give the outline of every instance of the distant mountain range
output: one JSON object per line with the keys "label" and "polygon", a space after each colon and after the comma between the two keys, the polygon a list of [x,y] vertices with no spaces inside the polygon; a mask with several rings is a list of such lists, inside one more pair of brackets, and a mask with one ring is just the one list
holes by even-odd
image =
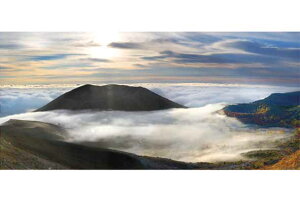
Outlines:
{"label": "distant mountain range", "polygon": [[266,127],[289,127],[287,128],[295,127],[299,127],[300,123],[300,91],[295,92],[285,93],[275,93],[264,99],[256,101],[251,103],[243,104],[239,104],[226,106],[223,110],[227,116],[234,117],[238,119],[244,123],[251,124],[255,124]]}
{"label": "distant mountain range", "polygon": [[141,87],[134,87],[122,85],[111,85],[97,86],[88,84],[77,88],[70,91],[62,95],[56,99],[42,107],[36,111],[44,111],[64,109],[71,110],[109,110],[132,111],[143,111],[160,110],[174,108],[185,108],[184,106],[169,100],[145,88]]}

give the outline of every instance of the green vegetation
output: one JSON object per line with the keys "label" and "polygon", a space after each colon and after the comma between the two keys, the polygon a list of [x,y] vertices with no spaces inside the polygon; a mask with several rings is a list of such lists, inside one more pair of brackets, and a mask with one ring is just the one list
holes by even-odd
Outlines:
{"label": "green vegetation", "polygon": [[243,154],[244,156],[253,160],[254,160],[252,163],[253,168],[259,168],[264,166],[269,165],[276,163],[285,156],[286,156],[286,152],[282,150],[256,150],[258,151],[253,151]]}

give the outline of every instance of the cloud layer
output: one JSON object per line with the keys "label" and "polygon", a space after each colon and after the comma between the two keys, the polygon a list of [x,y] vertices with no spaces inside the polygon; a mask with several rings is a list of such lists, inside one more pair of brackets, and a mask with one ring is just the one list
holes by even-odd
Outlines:
{"label": "cloud layer", "polygon": [[80,143],[83,142],[92,142],[98,146],[106,148],[110,148],[148,156],[160,157],[189,162],[204,162],[227,161],[238,160],[243,159],[242,153],[259,149],[267,149],[274,148],[274,141],[279,140],[287,139],[290,134],[288,130],[270,129],[263,129],[249,128],[235,119],[227,117],[216,112],[225,105],[220,104],[214,104],[198,108],[166,110],[150,112],[121,112],[115,111],[97,112],[81,111],[83,112],[60,111],[28,113],[24,114],[16,115],[0,119],[0,123],[10,118],[42,121],[60,125],[67,129],[69,135],[65,137],[67,141]]}
{"label": "cloud layer", "polygon": [[3,88],[1,89],[0,90],[0,97],[1,95],[0,104],[1,108],[0,117],[1,117],[13,114],[23,113],[28,111],[32,111],[46,104],[59,96],[69,90],[71,89],[67,88]]}

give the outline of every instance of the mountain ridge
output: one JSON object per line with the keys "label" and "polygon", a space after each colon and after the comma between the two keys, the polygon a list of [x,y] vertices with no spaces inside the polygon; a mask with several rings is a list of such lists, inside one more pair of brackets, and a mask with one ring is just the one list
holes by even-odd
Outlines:
{"label": "mountain ridge", "polygon": [[250,124],[254,124],[267,127],[285,127],[289,128],[294,127],[299,127],[300,121],[300,91],[294,91],[296,92],[280,93],[275,93],[263,99],[249,103],[245,103],[226,106],[223,110],[227,116],[234,117],[238,119],[244,123]]}

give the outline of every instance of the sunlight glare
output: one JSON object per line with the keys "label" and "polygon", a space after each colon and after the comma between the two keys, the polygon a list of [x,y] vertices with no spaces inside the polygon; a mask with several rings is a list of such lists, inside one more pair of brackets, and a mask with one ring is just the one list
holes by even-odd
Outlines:
{"label": "sunlight glare", "polygon": [[90,56],[94,58],[109,59],[115,57],[117,57],[120,53],[120,51],[118,49],[114,48],[110,48],[109,45],[110,43],[115,42],[120,40],[120,34],[117,32],[107,31],[103,31],[105,32],[96,32],[91,35],[93,42],[98,43],[99,43],[100,46],[96,46],[90,47],[88,51]]}

